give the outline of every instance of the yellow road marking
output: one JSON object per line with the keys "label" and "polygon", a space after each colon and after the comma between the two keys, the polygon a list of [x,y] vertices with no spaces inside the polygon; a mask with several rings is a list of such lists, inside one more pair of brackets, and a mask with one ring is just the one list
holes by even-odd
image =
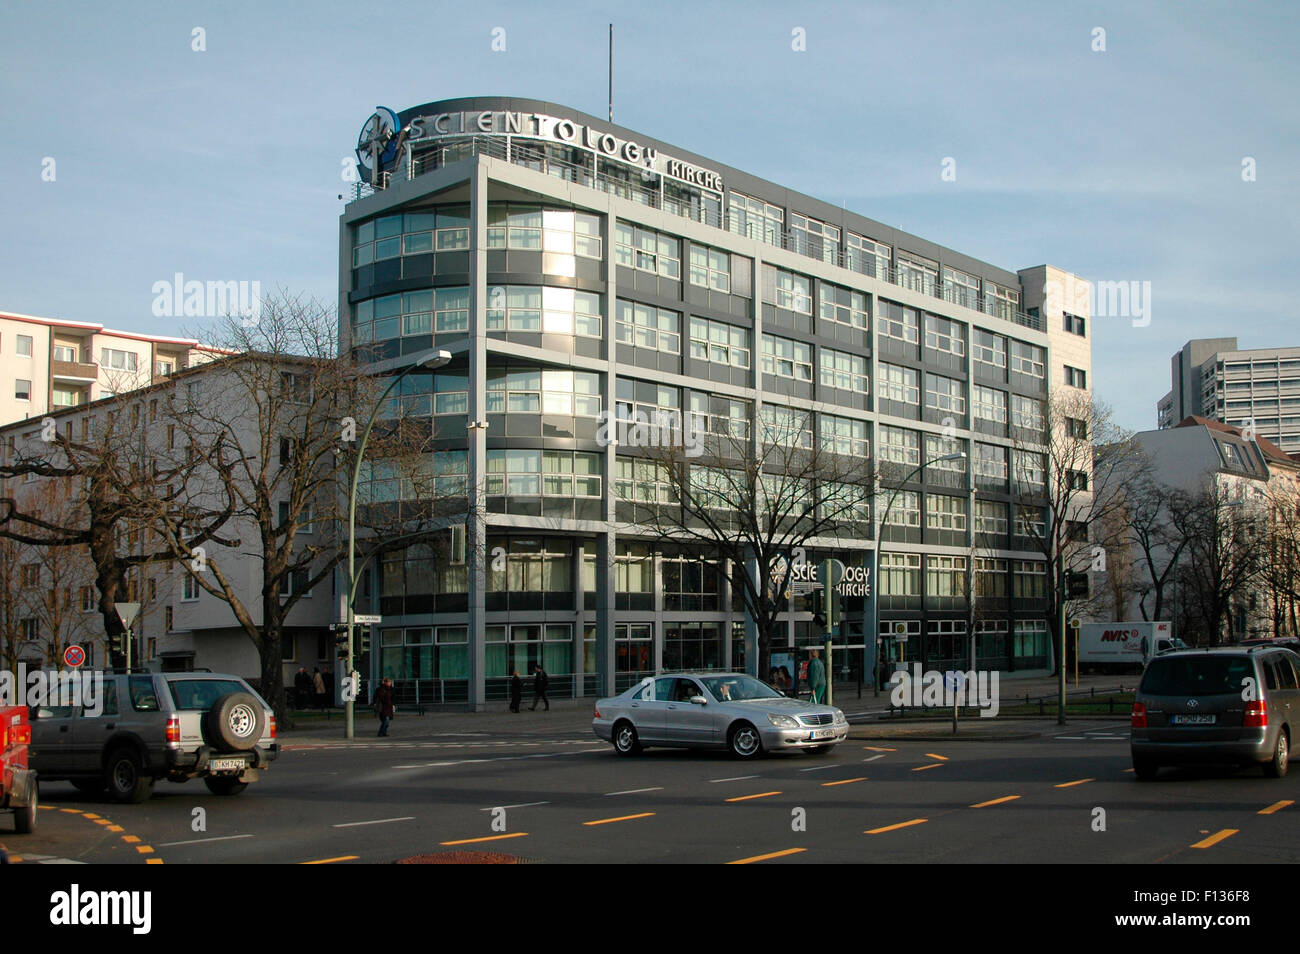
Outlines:
{"label": "yellow road marking", "polygon": [[101,817],[94,813],[87,812],[83,812],[84,817],[88,819],[97,819]]}
{"label": "yellow road marking", "polygon": [[529,834],[525,832],[518,832],[492,836],[441,842],[440,844],[444,846],[451,846],[476,843],[487,842],[520,837],[525,837]]}
{"label": "yellow road marking", "polygon": [[1010,795],[974,804],[969,807],[974,808],[978,808],[987,807],[1008,802],[1014,800],[1018,799],[1022,796],[1016,795]]}
{"label": "yellow road marking", "polygon": [[1191,848],[1199,848],[1203,849],[1208,848],[1239,832],[1235,829],[1224,829],[1192,845]]}
{"label": "yellow road marking", "polygon": [[868,746],[863,746],[864,751],[865,750],[880,752],[897,752],[896,748]]}
{"label": "yellow road marking", "polygon": [[1131,768],[1129,768],[1123,771],[1126,773],[1134,773],[1135,769]]}
{"label": "yellow road marking", "polygon": [[877,834],[884,833],[908,827],[926,823],[928,819],[921,818],[883,827],[865,831],[864,834]]}
{"label": "yellow road marking", "polygon": [[150,846],[146,845],[138,845],[136,848],[137,852],[143,854],[149,854],[154,853],[154,849]]}
{"label": "yellow road marking", "polygon": [[656,813],[641,813],[604,819],[584,822],[584,826],[594,826],[649,817],[651,817]]}
{"label": "yellow road marking", "polygon": [[740,796],[726,799],[725,801],[729,803],[734,802],[738,802],[755,799],[773,796],[783,794],[779,791],[768,791],[770,792],[758,793],[744,796]]}
{"label": "yellow road marking", "polygon": [[22,863],[24,859],[20,856],[10,856],[10,863]]}
{"label": "yellow road marking", "polygon": [[931,769],[938,767],[941,767],[942,763],[936,762],[911,769],[915,772]]}
{"label": "yellow road marking", "polygon": [[1288,806],[1294,804],[1294,800],[1281,800],[1266,808],[1257,813],[1263,815],[1273,814]]}
{"label": "yellow road marking", "polygon": [[164,864],[163,860],[160,858],[150,858],[146,860],[146,864]]}
{"label": "yellow road marking", "polygon": [[141,839],[137,836],[131,835],[125,835],[121,837],[123,841],[129,844],[134,844],[139,843]]}
{"label": "yellow road marking", "polygon": [[853,783],[868,780],[868,777],[860,777],[843,780],[822,783],[822,787],[830,787]]}
{"label": "yellow road marking", "polygon": [[37,807],[41,810],[45,810],[52,811],[58,810],[54,806],[40,805]]}
{"label": "yellow road marking", "polygon": [[925,753],[927,757],[933,758],[942,761],[948,761],[947,757],[942,756],[937,754],[929,753]]}
{"label": "yellow road marking", "polygon": [[123,827],[116,825],[109,825],[107,828],[108,831],[113,832],[120,832],[124,830]]}
{"label": "yellow road marking", "polygon": [[301,864],[315,865],[316,864],[326,864],[351,860],[358,860],[359,856],[349,855],[312,861],[302,862]]}
{"label": "yellow road marking", "polygon": [[58,810],[65,813],[76,814],[82,814],[82,811],[78,809],[62,808]]}
{"label": "yellow road marking", "polygon": [[1082,779],[1064,783],[1057,784],[1053,787],[1060,788],[1067,788],[1087,783],[1093,781],[1093,778],[1086,778]]}
{"label": "yellow road marking", "polygon": [[741,864],[749,864],[786,856],[806,851],[804,848],[794,848],[784,850],[737,860],[726,863],[736,865]]}
{"label": "yellow road marking", "polygon": [[112,825],[111,821],[107,819],[100,818],[95,820],[96,824],[107,826]]}

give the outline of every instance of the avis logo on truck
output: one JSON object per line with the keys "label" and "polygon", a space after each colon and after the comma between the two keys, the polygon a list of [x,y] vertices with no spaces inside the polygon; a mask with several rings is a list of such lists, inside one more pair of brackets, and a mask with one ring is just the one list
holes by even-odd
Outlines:
{"label": "avis logo on truck", "polygon": [[1157,653],[1185,647],[1181,641],[1172,638],[1170,624],[1166,621],[1114,621],[1106,623],[1083,624],[1078,630],[1078,657],[1081,668],[1089,670],[1101,670],[1116,668],[1140,671],[1151,657]]}
{"label": "avis logo on truck", "polygon": [[1130,638],[1136,640],[1139,636],[1138,630],[1129,630],[1121,629],[1119,630],[1105,630],[1100,637],[1101,642],[1116,641],[1126,641]]}

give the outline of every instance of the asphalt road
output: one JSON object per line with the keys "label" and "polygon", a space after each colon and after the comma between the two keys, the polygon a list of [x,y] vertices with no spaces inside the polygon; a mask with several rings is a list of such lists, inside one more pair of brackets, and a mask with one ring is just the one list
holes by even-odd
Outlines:
{"label": "asphalt road", "polygon": [[286,751],[262,779],[236,798],[214,796],[200,783],[159,783],[149,803],[125,806],[83,795],[66,783],[43,783],[39,832],[15,836],[10,819],[0,815],[0,844],[27,863],[383,863],[424,853],[458,850],[494,852],[536,862],[843,862],[1298,863],[1300,764],[1283,780],[1266,780],[1258,770],[1165,769],[1154,783],[1137,782],[1130,770],[1126,722],[1077,724],[1024,741],[849,741],[824,756],[782,755],[744,763],[723,754],[657,749],[626,759],[583,731],[531,722],[525,727],[346,743],[328,737],[285,739]]}

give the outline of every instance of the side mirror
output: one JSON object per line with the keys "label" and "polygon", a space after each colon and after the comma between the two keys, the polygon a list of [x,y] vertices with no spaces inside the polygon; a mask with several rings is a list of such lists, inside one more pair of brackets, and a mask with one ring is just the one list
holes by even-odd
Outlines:
{"label": "side mirror", "polygon": [[695,705],[706,705],[707,701],[705,697],[701,695],[695,695],[690,698],[690,702]]}

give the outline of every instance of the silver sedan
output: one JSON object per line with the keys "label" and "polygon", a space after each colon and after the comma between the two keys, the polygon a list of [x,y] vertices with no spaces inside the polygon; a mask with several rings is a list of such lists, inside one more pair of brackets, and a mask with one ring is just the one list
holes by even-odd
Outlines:
{"label": "silver sedan", "polygon": [[848,722],[840,709],[785,697],[756,678],[733,672],[652,676],[617,696],[597,701],[592,729],[599,738],[611,742],[620,755],[634,755],[650,745],[727,749],[741,759],[755,758],[765,751],[804,750],[814,753],[827,751],[847,738]]}

